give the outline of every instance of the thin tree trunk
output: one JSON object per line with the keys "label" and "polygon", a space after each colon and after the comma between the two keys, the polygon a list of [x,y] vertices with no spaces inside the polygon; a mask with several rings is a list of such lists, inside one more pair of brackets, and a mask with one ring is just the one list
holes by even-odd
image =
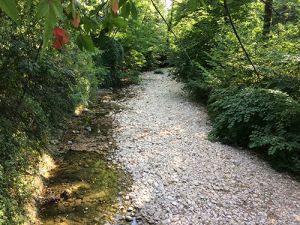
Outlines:
{"label": "thin tree trunk", "polygon": [[236,28],[232,18],[231,15],[228,5],[227,0],[224,0],[225,17],[226,16],[227,16],[230,24],[237,39],[247,59],[251,65],[253,69],[253,70],[256,75],[259,81],[260,79],[260,75],[250,56],[243,43]]}
{"label": "thin tree trunk", "polygon": [[168,33],[167,42],[168,45],[170,45],[170,41],[169,32],[170,34],[173,26],[173,15],[174,11],[173,13],[174,9],[174,1],[172,1],[170,14],[169,25],[167,29]]}
{"label": "thin tree trunk", "polygon": [[[158,7],[155,3],[154,0],[150,0],[155,9],[158,13],[164,22],[168,27],[168,31],[169,29],[172,35],[173,33],[174,38],[178,41],[179,40],[178,36],[177,36],[168,22],[160,11]],[[193,62],[188,53],[184,48],[184,52],[188,59],[190,64],[193,65]]]}
{"label": "thin tree trunk", "polygon": [[272,15],[273,9],[272,11],[273,5],[273,0],[265,0],[264,16],[263,33],[263,37],[266,41],[267,40],[270,38],[271,31]]}

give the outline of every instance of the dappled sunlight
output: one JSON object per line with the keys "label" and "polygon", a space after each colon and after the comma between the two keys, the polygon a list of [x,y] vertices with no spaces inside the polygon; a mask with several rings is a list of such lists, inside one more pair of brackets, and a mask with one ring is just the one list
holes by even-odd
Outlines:
{"label": "dappled sunlight", "polygon": [[231,224],[299,224],[300,187],[296,181],[300,176],[300,73],[299,60],[300,0],[242,0],[221,0],[217,1],[199,0],[68,0],[0,0],[0,211],[0,224],[89,225],[102,224],[127,225],[162,224],[166,225]]}
{"label": "dappled sunlight", "polygon": [[[134,181],[130,195],[135,206],[141,209],[142,214],[151,224],[202,224],[214,223],[231,224],[242,224],[246,221],[256,221],[256,215],[262,215],[260,220],[264,223],[276,224],[279,220],[296,222],[298,213],[296,208],[292,204],[299,201],[299,197],[296,193],[300,188],[292,183],[289,177],[281,177],[252,155],[246,153],[218,142],[214,143],[208,140],[208,135],[212,128],[211,128],[205,108],[183,99],[179,94],[182,86],[165,75],[156,76],[151,80],[144,81],[143,89],[137,98],[127,100],[124,104],[130,108],[116,115],[121,127],[117,132],[117,140],[119,147],[117,158],[132,175]],[[272,208],[271,212],[264,208],[266,204]],[[286,210],[286,202],[289,202],[289,206]],[[147,77],[152,75],[146,73]]]}
{"label": "dappled sunlight", "polygon": [[155,198],[154,190],[153,185],[145,185],[137,183],[136,185],[134,184],[132,188],[135,192],[136,195],[133,200],[137,208],[142,208],[148,203]]}
{"label": "dappled sunlight", "polygon": [[77,191],[82,190],[87,190],[92,187],[91,186],[88,182],[84,181],[77,181],[73,182],[65,183],[60,183],[51,185],[51,189],[53,192],[57,192],[59,193],[61,191],[68,190],[68,194],[71,196],[77,192]]}
{"label": "dappled sunlight", "polygon": [[169,163],[171,164],[176,168],[183,169],[183,168],[185,165],[183,161],[183,157],[180,155],[176,156],[174,156],[171,161],[173,161]]}
{"label": "dappled sunlight", "polygon": [[108,162],[102,160],[98,154],[92,152],[68,151],[65,155],[63,160],[50,178],[47,186],[47,191],[51,197],[56,199],[56,203],[46,204],[42,207],[42,222],[47,225],[63,223],[68,224],[88,224],[96,217],[101,217],[102,222],[105,220],[110,221],[116,209],[115,204],[116,199],[123,186],[130,181],[124,181],[125,177],[124,173],[116,168],[108,166]]}
{"label": "dappled sunlight", "polygon": [[198,132],[194,134],[195,136],[196,137],[200,139],[207,139],[208,135],[208,132]]}
{"label": "dappled sunlight", "polygon": [[41,157],[41,162],[39,166],[39,172],[43,177],[48,178],[51,176],[51,170],[55,169],[57,166],[55,162],[51,156],[49,154],[43,153]]}
{"label": "dappled sunlight", "polygon": [[165,131],[160,131],[159,134],[161,136],[168,136],[172,134],[172,132],[168,130],[163,130]]}
{"label": "dappled sunlight", "polygon": [[88,110],[85,105],[81,104],[79,105],[75,108],[74,114],[77,116],[80,116],[84,111],[88,111]]}

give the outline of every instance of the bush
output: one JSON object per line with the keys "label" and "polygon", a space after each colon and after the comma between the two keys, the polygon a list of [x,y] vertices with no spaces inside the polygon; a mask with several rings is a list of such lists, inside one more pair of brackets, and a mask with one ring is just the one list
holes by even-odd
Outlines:
{"label": "bush", "polygon": [[28,27],[23,24],[18,27],[5,18],[0,17],[1,24],[6,25],[0,29],[0,145],[0,224],[22,224],[24,217],[24,205],[30,197],[31,190],[23,177],[29,174],[35,174],[35,169],[38,164],[39,150],[45,147],[52,131],[56,131],[58,126],[63,123],[68,116],[72,115],[77,104],[87,104],[94,90],[97,86],[97,80],[95,76],[97,70],[90,54],[81,52],[75,46],[68,46],[60,52],[54,50],[40,51],[37,35],[40,36],[41,31],[34,27]]}
{"label": "bush", "polygon": [[[201,73],[199,72],[198,76],[193,79],[190,79],[186,81],[184,88],[189,94],[192,98],[198,101],[206,103],[212,91],[218,83],[215,78],[214,80],[211,75],[203,68],[203,72]],[[201,66],[199,69],[200,70]]]}
{"label": "bush", "polygon": [[121,86],[121,82],[120,71],[124,58],[124,51],[122,45],[115,39],[111,37],[107,36],[103,33],[101,33],[99,37],[95,37],[94,40],[95,45],[101,50],[103,51],[102,53],[95,56],[94,57],[95,64],[98,66],[102,66],[103,65],[108,69],[102,85],[106,87],[117,87]]}
{"label": "bush", "polygon": [[245,88],[240,90],[236,89],[223,89],[214,92],[209,100],[209,110],[213,123],[213,130],[211,134],[214,137],[218,137],[222,141],[226,143],[236,144],[254,149],[259,149],[266,150],[269,159],[273,161],[278,168],[287,168],[292,171],[300,174],[300,104],[284,93],[268,89]]}
{"label": "bush", "polygon": [[139,84],[141,80],[140,75],[139,77],[140,73],[139,71],[131,70],[130,71],[121,73],[121,76],[122,84],[125,86],[133,84]]}
{"label": "bush", "polygon": [[286,93],[292,97],[296,100],[300,101],[300,77],[294,76],[281,75],[277,75],[275,76],[269,77],[265,77],[262,82],[262,86],[264,86],[269,89],[273,89],[282,91],[282,92]]}
{"label": "bush", "polygon": [[144,67],[146,65],[146,61],[145,56],[141,53],[135,50],[131,50],[127,52],[126,51],[125,60],[126,69],[132,70],[136,70],[141,71]]}

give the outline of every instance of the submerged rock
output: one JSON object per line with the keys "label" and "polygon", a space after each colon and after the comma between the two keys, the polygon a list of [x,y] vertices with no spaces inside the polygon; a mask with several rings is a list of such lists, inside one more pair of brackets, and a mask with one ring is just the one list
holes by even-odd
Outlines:
{"label": "submerged rock", "polygon": [[60,194],[60,198],[64,199],[65,201],[69,199],[72,193],[71,190],[67,189],[65,190]]}

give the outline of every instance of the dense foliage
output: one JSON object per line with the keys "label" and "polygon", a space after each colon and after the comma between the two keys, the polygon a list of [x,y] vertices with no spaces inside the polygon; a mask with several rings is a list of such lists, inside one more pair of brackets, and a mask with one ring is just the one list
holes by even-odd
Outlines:
{"label": "dense foliage", "polygon": [[[64,127],[65,120],[72,116],[76,107],[80,106],[87,106],[96,94],[96,90],[100,87],[117,87],[122,85],[125,79],[127,83],[138,82],[138,72],[144,69],[150,68],[155,65],[151,57],[147,58],[151,54],[159,54],[160,48],[151,49],[161,38],[161,32],[148,32],[146,39],[133,29],[146,31],[149,26],[139,21],[137,5],[143,5],[134,1],[89,1],[85,4],[79,5],[78,1],[35,0],[29,1],[10,1],[2,0],[0,4],[0,37],[0,171],[0,224],[21,224],[26,220],[24,206],[29,199],[31,193],[29,176],[36,174],[40,153],[46,149],[51,137]],[[141,15],[145,9],[149,11],[147,20],[151,25],[152,31],[162,23],[154,17],[153,9],[146,4],[138,10]],[[157,40],[150,43],[149,40]]]}
{"label": "dense foliage", "polygon": [[299,6],[300,2],[296,0],[284,1],[277,0],[259,1],[250,0],[244,1],[197,1],[189,0],[173,4],[173,15],[172,25],[177,38],[173,38],[171,60],[175,68],[174,73],[176,78],[185,82],[185,89],[197,100],[208,104],[209,109],[213,124],[212,136],[228,143],[235,144],[255,149],[265,154],[275,167],[288,169],[300,175],[300,129],[299,113],[300,81],[299,52],[300,48],[300,27],[298,22],[300,18]]}
{"label": "dense foliage", "polygon": [[299,0],[247,0],[243,1],[227,0],[191,0],[173,1],[167,16],[164,1],[112,0],[67,1],[55,0],[0,0],[0,168],[0,224],[20,224],[26,219],[24,205],[30,197],[31,192],[27,177],[37,173],[36,169],[42,149],[46,149],[51,136],[63,128],[64,121],[74,114],[74,109],[80,105],[86,107],[96,94],[97,88],[108,87],[116,88],[125,84],[139,82],[139,71],[154,69],[170,63],[174,68],[175,79],[185,82],[185,88],[196,100],[207,103],[213,124],[211,136],[224,142],[251,148],[263,153],[277,168],[286,169],[300,175],[300,68],[299,63],[300,37],[300,20]]}
{"label": "dense foliage", "polygon": [[98,85],[95,76],[96,70],[91,55],[82,53],[76,46],[70,46],[61,53],[50,49],[43,54],[41,47],[42,39],[39,35],[42,31],[39,26],[27,26],[33,22],[32,18],[23,16],[21,24],[17,25],[2,15],[1,20],[0,37],[0,108],[1,112],[0,119],[0,168],[1,172],[0,191],[0,213],[0,224],[8,224],[21,223],[22,207],[30,193],[26,184],[29,180],[24,179],[26,174],[36,172],[31,170],[38,161],[39,149],[44,147],[53,129],[58,127],[65,117],[73,112],[75,105],[88,102],[93,89]]}
{"label": "dense foliage", "polygon": [[252,88],[244,88],[240,90],[219,89],[210,96],[209,109],[214,127],[212,134],[219,138],[224,142],[237,144],[241,146],[247,146],[254,149],[266,149],[271,159],[277,161],[276,168],[288,168],[293,171],[297,172],[300,168],[299,159],[300,141],[299,137],[300,129],[300,104],[284,93],[270,89]]}

